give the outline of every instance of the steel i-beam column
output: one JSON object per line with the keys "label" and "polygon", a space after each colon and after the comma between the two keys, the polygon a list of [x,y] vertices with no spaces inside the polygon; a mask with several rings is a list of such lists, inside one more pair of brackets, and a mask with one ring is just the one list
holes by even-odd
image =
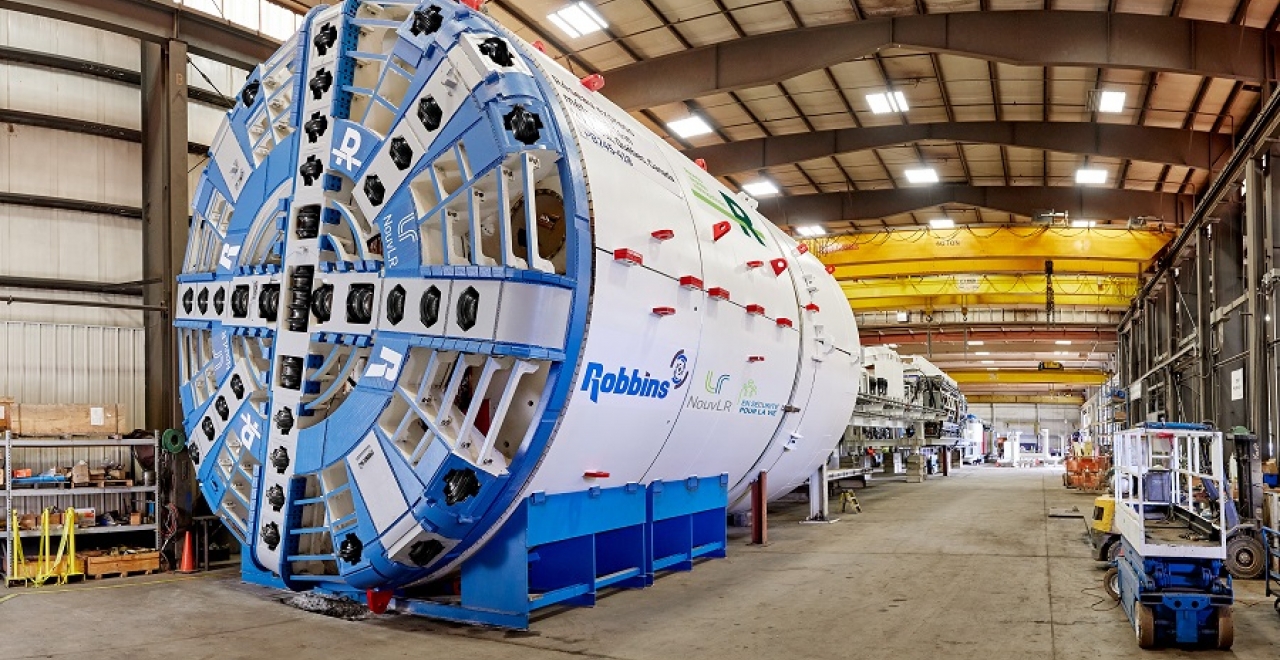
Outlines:
{"label": "steel i-beam column", "polygon": [[1197,293],[1197,304],[1196,317],[1198,372],[1197,384],[1198,418],[1196,422],[1215,419],[1215,412],[1211,395],[1213,388],[1213,366],[1210,339],[1210,317],[1213,306],[1210,294],[1212,269],[1210,254],[1211,246],[1207,228],[1201,227],[1196,234],[1195,272]]}
{"label": "steel i-beam column", "polygon": [[[187,82],[187,45],[179,40],[162,44],[143,42],[141,94],[142,112],[143,250],[143,279],[152,283],[144,286],[144,305],[162,305],[171,310],[174,303],[173,286],[177,274],[181,272],[189,219],[186,161],[188,137]],[[145,313],[146,428],[161,429],[176,427],[181,418],[177,389],[177,356],[170,312]]]}
{"label": "steel i-beam column", "polygon": [[1265,310],[1260,289],[1261,280],[1266,270],[1266,226],[1269,222],[1267,216],[1271,177],[1267,176],[1260,159],[1250,161],[1246,174],[1247,193],[1245,208],[1245,289],[1247,314],[1246,327],[1246,397],[1250,429],[1261,439],[1268,439],[1268,388],[1266,368],[1266,329]]}

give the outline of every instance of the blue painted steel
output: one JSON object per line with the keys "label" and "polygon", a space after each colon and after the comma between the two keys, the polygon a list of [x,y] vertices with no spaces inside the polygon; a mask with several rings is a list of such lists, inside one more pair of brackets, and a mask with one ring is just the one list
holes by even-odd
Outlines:
{"label": "blue painted steel", "polygon": [[1121,605],[1131,622],[1138,622],[1138,607],[1150,607],[1155,624],[1155,640],[1157,644],[1194,645],[1217,642],[1219,614],[1233,603],[1232,579],[1224,570],[1222,560],[1197,558],[1141,557],[1127,539],[1122,539],[1122,552],[1117,561]]}
{"label": "blue painted steel", "polygon": [[728,483],[728,475],[655,483],[644,489],[637,484],[556,495],[536,493],[527,498],[493,539],[462,564],[460,604],[417,599],[398,600],[398,607],[406,612],[439,619],[521,629],[527,629],[531,612],[553,605],[594,606],[599,589],[610,588],[643,588],[652,584],[655,572],[663,570],[690,570],[696,558],[725,557]]}

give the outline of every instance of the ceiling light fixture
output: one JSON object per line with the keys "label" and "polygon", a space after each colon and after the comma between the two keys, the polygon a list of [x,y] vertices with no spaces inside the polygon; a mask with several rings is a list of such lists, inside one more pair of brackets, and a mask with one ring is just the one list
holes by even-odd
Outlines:
{"label": "ceiling light fixture", "polygon": [[938,183],[939,179],[936,169],[930,168],[919,168],[917,169],[908,169],[904,171],[904,175],[909,183],[915,184],[934,183]]}
{"label": "ceiling light fixture", "polygon": [[1109,90],[1102,90],[1097,95],[1097,101],[1096,108],[1098,112],[1105,113],[1119,113],[1123,111],[1127,94],[1123,91]]}
{"label": "ceiling light fixture", "polygon": [[989,356],[991,352],[985,351],[978,351],[973,354],[976,356]]}
{"label": "ceiling light fixture", "polygon": [[871,111],[875,114],[885,114],[893,112],[906,112],[910,109],[902,91],[890,91],[892,92],[877,93],[865,95]]}
{"label": "ceiling light fixture", "polygon": [[778,187],[772,182],[768,180],[761,180],[745,184],[741,187],[746,193],[754,197],[775,195],[779,193]]}
{"label": "ceiling light fixture", "polygon": [[827,235],[827,232],[823,226],[817,225],[804,225],[794,227],[795,232],[802,237],[810,238],[815,237]]}
{"label": "ceiling light fixture", "polygon": [[1108,173],[1106,169],[1090,168],[1082,168],[1077,170],[1076,175],[1076,184],[1103,184],[1107,182]]}
{"label": "ceiling light fixture", "polygon": [[1070,226],[1074,228],[1092,228],[1096,226],[1096,221],[1092,220],[1070,220]]}
{"label": "ceiling light fixture", "polygon": [[1073,343],[1069,340],[1057,340],[1056,339],[1055,344],[1059,345],[1068,346],[1072,344]]}
{"label": "ceiling light fixture", "polygon": [[934,229],[954,229],[956,225],[953,219],[947,218],[935,218],[928,221],[929,226]]}
{"label": "ceiling light fixture", "polygon": [[970,340],[966,343],[970,346],[983,346],[985,342],[981,340]]}
{"label": "ceiling light fixture", "polygon": [[984,364],[993,364],[996,362],[993,360],[982,360],[981,363]]}
{"label": "ceiling light fixture", "polygon": [[697,115],[692,115],[685,118],[666,123],[667,128],[682,138],[689,138],[707,134],[712,132],[712,129],[706,121]]}
{"label": "ceiling light fixture", "polygon": [[608,27],[608,23],[590,4],[584,1],[579,1],[566,6],[547,15],[548,19],[571,38],[576,38],[602,30]]}

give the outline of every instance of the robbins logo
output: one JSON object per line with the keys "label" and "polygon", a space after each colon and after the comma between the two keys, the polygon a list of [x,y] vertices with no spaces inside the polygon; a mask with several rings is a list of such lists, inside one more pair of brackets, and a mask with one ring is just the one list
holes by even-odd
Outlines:
{"label": "robbins logo", "polygon": [[665,399],[671,391],[682,386],[688,379],[688,359],[682,349],[674,355],[670,364],[673,374],[671,380],[656,379],[647,371],[642,374],[639,369],[623,367],[619,367],[616,372],[607,371],[601,363],[591,362],[587,365],[580,390],[589,391],[591,400],[597,403],[601,393],[629,396]]}
{"label": "robbins logo", "polygon": [[725,384],[729,379],[729,374],[722,375],[717,379],[713,371],[708,371],[706,377],[704,386],[707,392],[711,394],[720,394]]}

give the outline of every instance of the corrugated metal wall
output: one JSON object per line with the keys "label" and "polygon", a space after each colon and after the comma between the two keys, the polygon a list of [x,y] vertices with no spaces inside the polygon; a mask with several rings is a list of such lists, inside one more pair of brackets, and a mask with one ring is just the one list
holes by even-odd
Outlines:
{"label": "corrugated metal wall", "polygon": [[22,403],[119,403],[126,410],[128,424],[135,426],[144,419],[143,329],[135,328],[20,322],[0,322],[0,392]]}
{"label": "corrugated metal wall", "polygon": [[[0,395],[31,403],[119,403],[125,406],[133,424],[144,419],[143,316],[140,312],[53,305],[3,304],[4,295],[23,295],[62,300],[141,302],[135,297],[0,289]],[[125,217],[0,204],[0,275],[115,283],[142,279],[142,236],[140,220]],[[0,191],[136,207],[142,204],[141,145],[129,141],[17,124],[0,124]],[[85,121],[137,130],[141,122],[139,87],[45,67],[0,62],[0,107],[39,115]],[[136,39],[22,13],[0,10],[0,45],[91,61],[135,71],[140,70],[140,45]],[[193,55],[188,84],[234,96],[247,73]],[[222,109],[192,102],[189,114],[190,141],[208,144],[223,116]],[[188,159],[194,182],[204,161],[194,154]]]}

